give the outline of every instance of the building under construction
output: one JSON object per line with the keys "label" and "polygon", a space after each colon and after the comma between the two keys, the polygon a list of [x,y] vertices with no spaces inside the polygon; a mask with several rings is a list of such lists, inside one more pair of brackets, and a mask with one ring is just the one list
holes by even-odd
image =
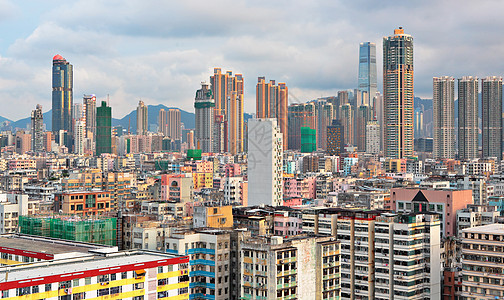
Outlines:
{"label": "building under construction", "polygon": [[86,218],[71,216],[56,215],[54,216],[20,216],[19,221],[20,233],[25,234],[48,237],[81,242],[94,243],[113,246],[117,245],[117,218]]}

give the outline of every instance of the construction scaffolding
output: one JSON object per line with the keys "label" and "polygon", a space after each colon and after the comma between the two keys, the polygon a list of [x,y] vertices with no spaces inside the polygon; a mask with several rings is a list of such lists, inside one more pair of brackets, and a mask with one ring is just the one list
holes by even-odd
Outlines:
{"label": "construction scaffolding", "polygon": [[19,216],[20,233],[25,234],[49,237],[75,241],[100,244],[113,246],[117,245],[117,218],[83,218],[75,216],[58,216]]}

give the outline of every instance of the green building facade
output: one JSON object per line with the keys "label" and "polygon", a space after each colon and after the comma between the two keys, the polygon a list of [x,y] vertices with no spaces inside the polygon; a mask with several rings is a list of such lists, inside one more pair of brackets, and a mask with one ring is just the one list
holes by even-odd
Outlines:
{"label": "green building facade", "polygon": [[97,108],[96,120],[97,124],[96,131],[96,155],[98,156],[104,153],[112,153],[112,140],[111,136],[112,132],[111,119],[112,121],[111,112],[111,107],[107,106],[106,101],[102,101],[102,106]]}

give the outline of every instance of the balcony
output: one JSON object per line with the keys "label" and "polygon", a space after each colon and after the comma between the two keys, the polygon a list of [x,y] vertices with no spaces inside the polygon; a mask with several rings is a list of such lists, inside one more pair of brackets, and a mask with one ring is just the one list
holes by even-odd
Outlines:
{"label": "balcony", "polygon": [[203,299],[214,300],[216,299],[215,295],[212,295],[200,293],[194,293],[196,294],[191,294],[189,295],[189,299]]}
{"label": "balcony", "polygon": [[191,282],[189,285],[190,288],[200,287],[204,288],[215,289],[215,284],[203,282]]}
{"label": "balcony", "polygon": [[215,261],[208,260],[202,259],[198,259],[194,260],[190,260],[190,265],[202,265],[215,266]]}
{"label": "balcony", "polygon": [[189,274],[190,277],[201,276],[209,277],[211,278],[215,278],[215,273],[211,272],[198,270],[199,271],[191,271]]}
{"label": "balcony", "polygon": [[192,248],[194,249],[189,249],[187,250],[187,254],[215,254],[215,249],[203,248]]}

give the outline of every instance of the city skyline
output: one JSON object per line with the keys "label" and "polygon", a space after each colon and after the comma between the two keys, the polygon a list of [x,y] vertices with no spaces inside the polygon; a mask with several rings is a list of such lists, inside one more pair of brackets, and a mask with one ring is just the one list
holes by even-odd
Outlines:
{"label": "city skyline", "polygon": [[[14,84],[6,84],[0,91],[3,100],[12,102],[16,101],[30,108],[40,104],[47,110],[50,106],[46,82],[51,75],[46,69],[51,57],[58,53],[76,65],[75,95],[95,93],[100,101],[110,93],[111,105],[115,107],[114,117],[123,116],[141,99],[148,103],[161,103],[191,111],[193,94],[200,81],[206,78],[214,66],[239,72],[249,79],[264,76],[288,83],[292,101],[302,101],[336,94],[338,90],[357,87],[357,69],[355,63],[358,59],[358,46],[360,42],[369,41],[377,44],[377,65],[381,64],[380,40],[393,28],[402,26],[415,36],[417,43],[415,62],[417,66],[415,92],[418,97],[431,98],[431,77],[446,74],[457,78],[469,74],[476,76],[498,75],[503,66],[493,50],[500,45],[499,39],[490,38],[491,34],[479,35],[480,28],[500,29],[491,26],[497,17],[495,4],[485,16],[473,15],[474,7],[472,3],[457,8],[458,20],[470,14],[474,27],[459,26],[459,21],[451,18],[439,27],[438,16],[453,15],[450,4],[427,1],[420,4],[404,3],[393,5],[386,3],[363,5],[336,2],[319,5],[307,3],[287,8],[279,4],[258,5],[251,2],[230,3],[221,1],[215,6],[226,5],[240,21],[233,29],[225,25],[229,20],[222,16],[224,11],[214,10],[209,12],[193,2],[170,7],[159,6],[155,9],[135,1],[126,2],[121,10],[109,4],[76,1],[59,5],[33,4],[30,11],[23,9],[26,4],[3,1],[1,25],[16,29],[5,32],[0,50],[2,77]],[[253,112],[254,82],[250,79],[246,83],[244,96],[245,112]],[[2,115],[13,120],[29,115],[8,106]],[[77,13],[87,13],[101,22],[81,24],[73,16]],[[328,22],[323,16],[334,10],[345,11],[341,19]],[[358,16],[367,16],[368,21],[355,24],[349,21]],[[195,23],[183,20],[190,14],[200,21]],[[381,90],[381,71],[378,66],[378,90]],[[265,19],[279,10],[274,22]],[[299,33],[311,37],[305,41],[298,38]],[[478,43],[467,43],[466,38],[477,38]],[[477,8],[487,8],[490,2],[482,2]],[[124,24],[123,19],[134,19],[134,24]],[[416,11],[413,17],[407,13],[413,7]],[[471,57],[470,64],[459,64]],[[390,21],[382,16],[395,15]],[[311,14],[321,18],[308,18]],[[25,80],[12,82],[19,77]]]}

